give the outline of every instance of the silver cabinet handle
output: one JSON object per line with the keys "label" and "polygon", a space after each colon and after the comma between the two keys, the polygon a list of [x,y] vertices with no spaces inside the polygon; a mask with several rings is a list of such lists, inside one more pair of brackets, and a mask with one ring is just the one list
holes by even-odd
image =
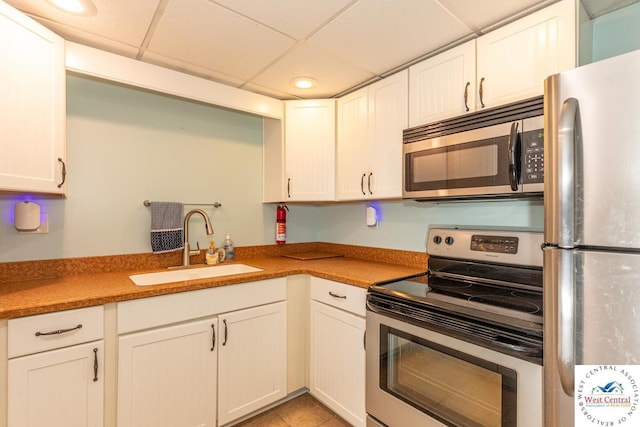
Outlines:
{"label": "silver cabinet handle", "polygon": [[468,106],[468,91],[470,84],[470,82],[467,82],[465,86],[464,93],[464,102],[465,110],[466,112],[470,111],[469,107]]}
{"label": "silver cabinet handle", "polygon": [[368,190],[370,195],[373,195],[371,188],[371,180],[373,173],[374,172],[370,172],[368,176]]}
{"label": "silver cabinet handle", "polygon": [[364,190],[364,180],[366,176],[366,172],[365,174],[364,172],[361,178],[361,189],[362,195],[366,195],[365,191]]}
{"label": "silver cabinet handle", "polygon": [[82,328],[82,324],[78,324],[77,326],[71,328],[52,331],[46,332],[36,332],[35,335],[37,337],[41,336],[58,335],[74,331]]}
{"label": "silver cabinet handle", "polygon": [[216,324],[211,324],[212,332],[212,346],[210,350],[210,351],[214,351],[215,347],[216,340],[215,325]]}
{"label": "silver cabinet handle", "polygon": [[62,164],[62,181],[56,186],[59,188],[61,188],[64,184],[66,180],[66,165],[63,159],[59,157],[57,160]]}
{"label": "silver cabinet handle", "polygon": [[94,348],[93,350],[94,356],[94,366],[93,364],[94,376],[93,381],[96,382],[98,381],[98,367],[99,367],[98,363],[98,359],[97,355],[98,351],[98,348]]}
{"label": "silver cabinet handle", "polygon": [[345,295],[339,295],[334,293],[330,291],[329,290],[329,295],[335,298],[343,299],[347,299],[347,296]]}
{"label": "silver cabinet handle", "polygon": [[485,108],[485,105],[483,101],[483,83],[485,79],[483,76],[480,81],[479,90],[479,97],[480,103],[482,108]]}
{"label": "silver cabinet handle", "polygon": [[290,198],[291,196],[290,192],[290,188],[291,178],[288,178],[287,181],[287,197]]}
{"label": "silver cabinet handle", "polygon": [[224,329],[224,337],[222,345],[225,346],[226,346],[227,340],[228,328],[226,319],[223,319]]}

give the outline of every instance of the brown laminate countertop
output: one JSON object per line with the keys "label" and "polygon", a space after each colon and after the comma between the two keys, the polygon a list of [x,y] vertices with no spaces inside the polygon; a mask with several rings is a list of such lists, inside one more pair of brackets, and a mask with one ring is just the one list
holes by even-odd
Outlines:
{"label": "brown laminate countertop", "polygon": [[[4,319],[104,304],[187,291],[302,274],[306,274],[365,288],[376,282],[398,278],[420,273],[426,270],[426,255],[412,252],[367,249],[353,251],[353,247],[341,245],[324,246],[322,250],[332,250],[346,256],[314,260],[299,260],[282,257],[275,251],[236,250],[237,262],[262,269],[258,272],[148,286],[137,286],[129,279],[129,275],[157,271],[166,271],[166,267],[156,268],[140,267],[117,271],[95,272],[80,274],[61,274],[57,277],[7,281],[0,283],[0,319]],[[309,249],[308,245],[297,249]],[[315,245],[310,249],[319,249]]]}

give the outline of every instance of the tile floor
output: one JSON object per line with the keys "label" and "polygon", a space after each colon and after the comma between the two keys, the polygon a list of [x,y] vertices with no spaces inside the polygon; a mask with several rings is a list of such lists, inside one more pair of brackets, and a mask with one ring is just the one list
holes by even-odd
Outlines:
{"label": "tile floor", "polygon": [[325,427],[349,427],[350,425],[332,412],[309,394],[306,393],[239,424],[235,427]]}

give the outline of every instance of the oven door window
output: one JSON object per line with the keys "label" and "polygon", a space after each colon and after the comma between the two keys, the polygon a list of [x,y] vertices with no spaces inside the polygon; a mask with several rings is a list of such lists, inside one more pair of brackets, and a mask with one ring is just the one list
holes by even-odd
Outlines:
{"label": "oven door window", "polygon": [[503,426],[516,426],[517,376],[513,370],[440,345],[386,326],[380,325],[380,385],[382,389],[445,424],[451,426]]}

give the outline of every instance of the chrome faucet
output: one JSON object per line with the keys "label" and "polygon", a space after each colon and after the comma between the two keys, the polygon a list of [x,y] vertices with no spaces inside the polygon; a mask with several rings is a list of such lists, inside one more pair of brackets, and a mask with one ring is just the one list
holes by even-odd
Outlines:
{"label": "chrome faucet", "polygon": [[197,243],[197,250],[190,250],[189,239],[189,220],[193,214],[199,213],[205,220],[205,226],[207,235],[212,235],[214,232],[209,218],[207,214],[201,209],[195,209],[190,211],[185,215],[184,224],[184,240],[183,257],[183,261],[182,265],[187,267],[190,263],[190,255],[196,255],[200,253],[199,243]]}

